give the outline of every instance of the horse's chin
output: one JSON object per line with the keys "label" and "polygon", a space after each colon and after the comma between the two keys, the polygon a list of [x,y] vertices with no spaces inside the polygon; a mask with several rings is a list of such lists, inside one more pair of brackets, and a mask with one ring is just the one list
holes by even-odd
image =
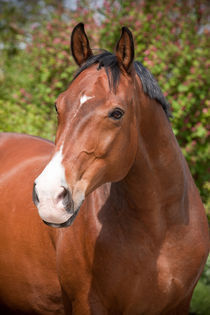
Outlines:
{"label": "horse's chin", "polygon": [[68,220],[62,223],[56,223],[48,222],[44,220],[42,220],[46,225],[56,228],[62,228],[67,227],[71,225],[75,219],[79,211],[80,207],[72,214],[72,215]]}

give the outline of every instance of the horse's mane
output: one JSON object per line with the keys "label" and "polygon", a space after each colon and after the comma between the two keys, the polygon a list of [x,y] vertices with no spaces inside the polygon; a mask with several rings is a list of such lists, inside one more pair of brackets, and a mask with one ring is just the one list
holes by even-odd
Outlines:
{"label": "horse's mane", "polygon": [[[74,79],[79,76],[79,74],[89,67],[94,64],[98,64],[98,71],[104,66],[109,82],[110,88],[112,87],[115,91],[120,77],[120,68],[117,60],[117,56],[105,50],[104,49],[101,53],[90,57],[78,70],[75,75]],[[134,65],[136,72],[142,83],[143,89],[146,94],[152,99],[156,100],[160,103],[168,118],[171,116],[170,111],[170,104],[166,100],[157,82],[148,69],[147,69],[139,62],[135,60]]]}

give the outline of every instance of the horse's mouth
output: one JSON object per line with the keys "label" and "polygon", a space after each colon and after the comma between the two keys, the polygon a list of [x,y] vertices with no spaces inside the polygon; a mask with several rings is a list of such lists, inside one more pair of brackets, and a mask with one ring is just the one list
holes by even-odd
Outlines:
{"label": "horse's mouth", "polygon": [[75,219],[80,209],[80,207],[79,207],[68,220],[62,223],[56,224],[58,223],[54,223],[48,222],[44,220],[42,220],[46,225],[56,228],[62,228],[67,227],[71,225]]}

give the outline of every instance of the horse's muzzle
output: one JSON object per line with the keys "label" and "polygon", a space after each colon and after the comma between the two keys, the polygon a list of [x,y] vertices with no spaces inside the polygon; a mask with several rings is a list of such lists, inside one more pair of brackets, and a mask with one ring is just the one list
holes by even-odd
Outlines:
{"label": "horse's muzzle", "polygon": [[44,220],[43,221],[46,225],[56,228],[63,228],[67,227],[71,225],[75,219],[79,211],[79,209],[76,209],[78,210],[74,212],[74,213],[66,222],[58,224],[54,223],[51,223]]}
{"label": "horse's muzzle", "polygon": [[69,226],[73,221],[76,215],[77,211],[74,210],[74,203],[70,192],[68,188],[61,186],[56,189],[47,191],[47,189],[43,190],[35,183],[33,187],[33,201],[37,208],[40,216],[43,221],[47,224],[56,227],[62,227]]}

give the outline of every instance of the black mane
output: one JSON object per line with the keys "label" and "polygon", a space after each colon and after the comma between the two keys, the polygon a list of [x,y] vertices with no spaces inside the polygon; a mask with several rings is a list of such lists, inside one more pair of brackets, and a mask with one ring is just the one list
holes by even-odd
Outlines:
{"label": "black mane", "polygon": [[[103,50],[102,53],[93,56],[88,59],[85,64],[82,65],[78,70],[74,78],[75,79],[82,72],[89,67],[94,64],[98,64],[98,70],[104,67],[109,81],[110,87],[116,88],[118,82],[120,77],[120,69],[118,64],[117,57],[113,54],[107,51]],[[160,103],[168,118],[171,117],[170,110],[170,104],[166,100],[157,82],[148,69],[147,69],[139,62],[135,60],[134,65],[137,74],[141,80],[144,92],[152,99],[156,100]]]}

